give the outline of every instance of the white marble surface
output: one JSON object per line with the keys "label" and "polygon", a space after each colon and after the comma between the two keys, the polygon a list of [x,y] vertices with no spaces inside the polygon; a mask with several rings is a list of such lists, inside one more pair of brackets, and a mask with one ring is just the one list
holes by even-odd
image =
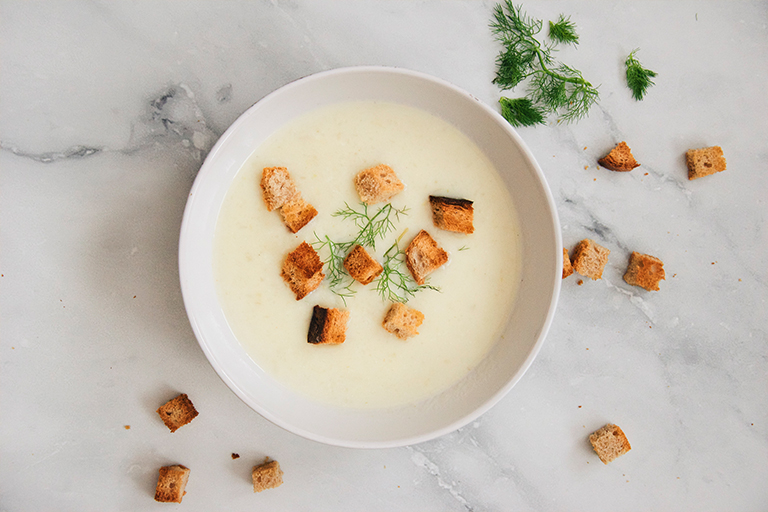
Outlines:
{"label": "white marble surface", "polygon": [[[586,121],[518,130],[543,167],[557,203],[567,246],[590,236],[613,251],[602,281],[577,284],[578,275],[564,281],[557,315],[541,354],[521,382],[495,408],[467,427],[431,442],[397,449],[365,451],[324,446],[285,432],[246,407],[218,379],[197,344],[185,316],[179,288],[176,255],[179,226],[187,193],[207,150],[240,113],[270,91],[300,76],[335,67],[365,64],[400,66],[440,76],[494,105],[500,93],[492,83],[497,48],[487,27],[493,2],[465,1],[116,2],[74,1],[0,2],[0,440],[0,511],[223,510],[450,511],[519,510],[768,510],[768,379],[766,237],[768,146],[768,2],[550,2],[525,4],[528,13],[546,19],[569,13],[580,28],[581,45],[559,54],[600,86],[601,101]],[[663,258],[668,277],[655,294],[626,285],[620,277],[632,249]],[[586,436],[608,421],[621,425],[633,445],[632,451],[605,467],[592,452]],[[193,470],[182,505],[157,504],[152,500],[158,466],[181,462]],[[718,144],[725,149],[728,171],[689,183],[683,157],[685,149]],[[171,436],[153,410],[179,390],[190,394],[202,414],[191,424]],[[636,46],[644,63],[660,74],[644,102],[633,101],[621,75],[623,58]],[[255,496],[250,487],[250,467],[266,454],[281,461],[286,484]],[[625,139],[643,166],[626,175],[596,168],[596,159]]]}

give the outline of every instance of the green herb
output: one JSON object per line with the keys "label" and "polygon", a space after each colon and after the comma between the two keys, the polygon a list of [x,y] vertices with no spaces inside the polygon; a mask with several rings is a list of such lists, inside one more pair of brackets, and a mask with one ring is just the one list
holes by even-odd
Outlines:
{"label": "green herb", "polygon": [[469,250],[469,247],[465,246],[462,246],[462,247],[457,250],[460,251],[464,251]]}
{"label": "green herb", "polygon": [[369,247],[375,248],[376,238],[383,239],[387,234],[396,228],[392,219],[392,214],[399,221],[400,215],[407,215],[407,208],[399,209],[395,208],[389,203],[380,208],[375,214],[371,216],[368,211],[368,205],[365,203],[361,203],[362,211],[357,211],[345,203],[345,208],[339,210],[331,215],[353,220],[360,231],[354,240],[350,243],[353,245],[358,244]]}
{"label": "green herb", "polygon": [[503,90],[512,89],[525,80],[530,78],[525,98],[513,99],[501,98],[502,114],[513,126],[530,126],[543,123],[545,114],[557,113],[563,121],[570,122],[586,116],[591,106],[596,103],[599,95],[597,89],[584,79],[581,72],[567,65],[554,61],[552,54],[558,42],[576,44],[578,40],[574,24],[561,15],[557,23],[550,23],[550,42],[542,43],[535,37],[542,30],[542,21],[527,16],[522,10],[522,6],[515,6],[511,0],[507,0],[502,4],[495,5],[494,17],[490,26],[496,38],[505,47],[497,59],[498,70],[493,82]]}
{"label": "green herb", "polygon": [[384,253],[382,266],[383,270],[375,282],[377,291],[383,299],[392,302],[396,302],[405,303],[419,291],[428,289],[440,292],[439,288],[428,284],[422,285],[417,285],[410,274],[407,270],[403,271],[405,253],[399,248],[399,243],[405,232],[405,230],[388,250]]}
{"label": "green herb", "polygon": [[335,294],[341,297],[346,306],[346,298],[350,298],[357,292],[351,288],[354,281],[349,275],[343,265],[344,260],[347,254],[354,244],[353,242],[336,242],[326,235],[322,239],[315,233],[316,241],[311,244],[317,251],[325,249],[329,252],[329,256],[324,262],[327,272],[327,276],[330,290]]}
{"label": "green herb", "polygon": [[641,64],[635,57],[639,49],[635,49],[630,53],[625,62],[627,84],[631,91],[634,98],[638,101],[642,100],[649,87],[655,85],[651,78],[658,76],[656,72],[643,68]]}
{"label": "green herb", "polygon": [[570,21],[570,17],[566,17],[562,14],[558,17],[558,21],[554,23],[550,20],[549,25],[549,37],[556,42],[561,43],[577,45],[579,38],[575,31],[575,25]]}

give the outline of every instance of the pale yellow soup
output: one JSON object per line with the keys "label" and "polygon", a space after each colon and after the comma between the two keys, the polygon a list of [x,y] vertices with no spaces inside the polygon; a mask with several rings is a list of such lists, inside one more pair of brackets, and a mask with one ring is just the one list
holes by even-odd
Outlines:
{"label": "pale yellow soup", "polygon": [[[430,398],[458,382],[484,358],[505,327],[517,293],[521,272],[521,237],[514,205],[496,169],[473,142],[452,125],[422,110],[397,104],[374,102],[341,103],[314,110],[284,125],[257,148],[235,177],[218,216],[214,245],[214,271],[220,302],[231,329],[252,359],[268,374],[290,389],[323,403],[352,408],[380,408],[401,406]],[[390,165],[407,188],[390,201],[397,208],[408,208],[408,214],[395,221],[396,230],[367,250],[378,260],[403,231],[402,248],[423,228],[449,253],[449,262],[430,275],[428,283],[442,291],[421,290],[406,303],[426,315],[418,335],[403,341],[383,329],[382,321],[390,305],[375,291],[375,285],[353,284],[356,294],[345,303],[329,289],[328,280],[299,302],[279,274],[285,257],[303,241],[314,242],[316,235],[341,241],[352,239],[357,232],[353,222],[331,215],[346,203],[360,210],[360,201],[352,180],[359,171],[382,163]],[[263,167],[286,166],[302,194],[320,213],[295,235],[289,232],[277,211],[267,212],[259,184]],[[474,202],[474,234],[466,235],[441,230],[433,225],[428,195],[467,199]],[[345,343],[338,345],[312,345],[306,339],[314,305],[350,310]],[[374,213],[381,204],[368,207]]]}

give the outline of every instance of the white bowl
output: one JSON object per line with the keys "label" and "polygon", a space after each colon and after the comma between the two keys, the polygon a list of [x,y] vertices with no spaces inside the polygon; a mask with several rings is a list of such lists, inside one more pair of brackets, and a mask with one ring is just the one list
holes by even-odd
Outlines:
{"label": "white bowl", "polygon": [[[334,445],[365,448],[392,447],[418,443],[443,435],[471,422],[499,401],[521,378],[538,353],[553,317],[560,288],[562,265],[562,245],[556,209],[542,171],[518,134],[499,114],[468,93],[440,79],[408,70],[378,67],[352,67],[323,72],[292,82],[263,98],[238,118],[217,142],[201,168],[190,193],[181,228],[179,255],[181,288],[189,319],[202,349],[220,378],[249,406],[274,423],[303,437]],[[453,124],[480,147],[498,170],[508,188],[517,211],[522,234],[522,283],[504,336],[474,370],[456,385],[424,403],[392,409],[355,410],[324,405],[290,391],[274,380],[251,359],[230,330],[217,298],[213,275],[212,246],[218,214],[233,178],[254,149],[280,126],[314,108],[339,102],[375,100],[404,104],[427,111]]]}

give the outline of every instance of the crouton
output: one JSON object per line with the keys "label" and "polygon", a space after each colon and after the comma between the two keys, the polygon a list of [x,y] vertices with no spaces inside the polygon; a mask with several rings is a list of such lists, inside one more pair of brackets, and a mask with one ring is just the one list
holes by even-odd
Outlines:
{"label": "crouton", "polygon": [[367,285],[380,275],[384,268],[360,245],[356,245],[348,254],[343,263],[344,267],[352,278],[364,285]]}
{"label": "crouton", "polygon": [[421,230],[411,242],[406,249],[406,265],[417,284],[422,285],[425,283],[425,277],[444,264],[448,261],[448,254],[440,247],[427,231]]}
{"label": "crouton", "polygon": [[598,456],[603,463],[607,464],[615,459],[631,450],[630,444],[621,428],[616,425],[608,424],[589,435],[589,440]]}
{"label": "crouton", "polygon": [[601,246],[590,239],[584,239],[575,248],[572,263],[573,269],[581,275],[594,280],[601,279],[604,268],[607,262],[610,250]]}
{"label": "crouton", "polygon": [[419,334],[417,330],[424,320],[424,314],[417,310],[409,307],[401,303],[393,303],[386,315],[382,324],[386,330],[401,339],[405,339]]}
{"label": "crouton", "polygon": [[154,500],[160,502],[170,502],[181,503],[184,495],[186,494],[185,489],[189,477],[190,469],[182,465],[163,466],[159,470],[159,475]]}
{"label": "crouton", "polygon": [[621,142],[604,157],[598,160],[599,165],[611,170],[621,172],[627,172],[632,170],[640,165],[631,154],[631,150],[625,142]]}
{"label": "crouton", "polygon": [[263,169],[261,183],[261,187],[263,191],[263,197],[269,212],[280,208],[286,203],[295,199],[299,193],[295,185],[294,181],[285,167],[272,167]]}
{"label": "crouton", "polygon": [[268,461],[268,458],[263,464],[255,466],[252,471],[252,477],[254,492],[261,492],[267,489],[270,489],[278,487],[283,484],[283,473],[277,461]]}
{"label": "crouton", "polygon": [[686,151],[686,162],[688,169],[688,179],[692,180],[726,170],[726,161],[723,155],[722,147],[717,146],[695,149]]}
{"label": "crouton", "polygon": [[323,264],[318,254],[311,245],[304,241],[293,251],[288,254],[282,267],[281,276],[296,296],[296,300],[300,300],[318,287],[326,275],[322,272]]}
{"label": "crouton", "polygon": [[627,270],[623,277],[628,284],[641,287],[649,291],[659,291],[659,281],[665,279],[665,272],[663,268],[663,262],[658,258],[645,254],[638,253],[633,251],[630,258]]}
{"label": "crouton", "polygon": [[305,201],[300,196],[299,198],[286,202],[279,210],[287,227],[292,233],[296,233],[316,216],[318,212],[313,206]]}
{"label": "crouton", "polygon": [[187,394],[180,394],[180,395],[164,404],[156,411],[160,416],[165,425],[169,428],[172,433],[182,426],[186,425],[190,422],[199,414],[196,410],[193,404],[189,399]]}
{"label": "crouton", "polygon": [[563,248],[563,261],[562,280],[569,276],[573,274],[573,268],[569,256],[567,248]]}
{"label": "crouton", "polygon": [[459,199],[430,195],[429,199],[431,207],[434,225],[439,228],[445,230],[459,233],[470,234],[474,232],[473,221],[473,202],[465,199]]}
{"label": "crouton", "polygon": [[295,183],[285,167],[272,167],[263,169],[261,184],[264,200],[268,211],[279,210],[285,224],[292,233],[296,233],[316,216],[318,212],[313,206],[305,201],[296,187]]}
{"label": "crouton", "polygon": [[395,173],[392,168],[383,164],[373,167],[359,172],[354,179],[354,183],[361,200],[367,204],[373,204],[387,201],[395,195],[404,190],[404,186]]}
{"label": "crouton", "polygon": [[307,342],[313,344],[340,344],[344,343],[348,318],[350,314],[349,311],[332,308],[324,308],[317,305],[314,306],[307,337]]}

